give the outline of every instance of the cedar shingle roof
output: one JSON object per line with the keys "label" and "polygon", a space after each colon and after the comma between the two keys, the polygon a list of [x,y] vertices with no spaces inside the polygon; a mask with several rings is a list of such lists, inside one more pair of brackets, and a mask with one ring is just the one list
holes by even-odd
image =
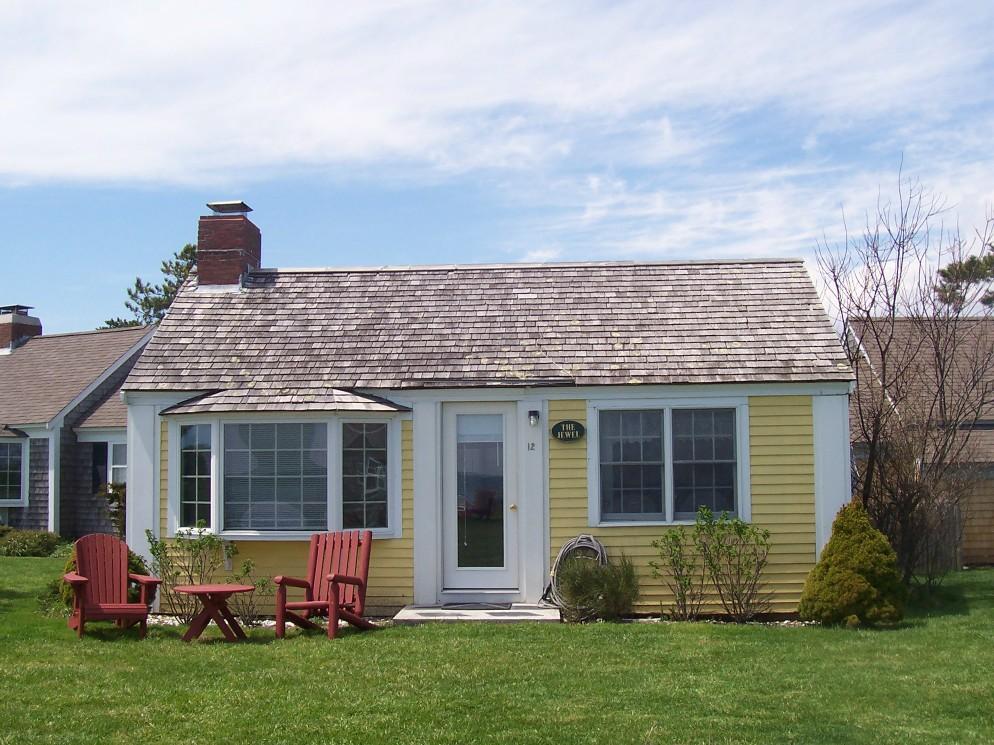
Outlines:
{"label": "cedar shingle roof", "polygon": [[220,391],[190,400],[163,410],[161,414],[187,414],[238,411],[364,411],[385,412],[408,411],[408,408],[380,398],[331,388],[316,389],[268,389],[256,390],[240,389]]}
{"label": "cedar shingle roof", "polygon": [[[32,338],[8,354],[0,355],[0,425],[25,425],[46,423],[54,417],[89,385],[116,362],[148,332],[148,328],[136,327],[63,334],[45,335]],[[105,426],[126,426],[122,418],[117,424]]]}
{"label": "cedar shingle roof", "polygon": [[241,292],[197,292],[195,283],[187,282],[123,387],[132,390],[218,390],[240,388],[385,388],[486,386],[501,385],[851,381],[852,373],[801,260],[676,263],[611,263],[387,268],[355,270],[261,270],[250,274]]}

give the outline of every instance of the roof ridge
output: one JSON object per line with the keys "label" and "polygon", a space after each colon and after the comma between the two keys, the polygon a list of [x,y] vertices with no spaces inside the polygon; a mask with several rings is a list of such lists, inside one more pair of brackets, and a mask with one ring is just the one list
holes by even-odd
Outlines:
{"label": "roof ridge", "polygon": [[675,260],[642,261],[636,260],[614,261],[517,262],[497,263],[467,263],[363,266],[351,267],[341,266],[286,268],[261,268],[253,270],[252,274],[338,273],[383,272],[454,271],[470,271],[486,269],[507,269],[511,270],[577,268],[623,268],[645,266],[703,266],[724,265],[803,264],[805,259],[797,257],[778,257],[774,258]]}
{"label": "roof ridge", "polygon": [[143,326],[130,326],[113,328],[97,329],[78,331],[43,334],[35,337],[31,337],[28,341],[35,340],[41,340],[59,337],[76,336],[99,334],[105,334],[113,332],[130,331],[142,331],[146,332],[157,324],[150,324]]}

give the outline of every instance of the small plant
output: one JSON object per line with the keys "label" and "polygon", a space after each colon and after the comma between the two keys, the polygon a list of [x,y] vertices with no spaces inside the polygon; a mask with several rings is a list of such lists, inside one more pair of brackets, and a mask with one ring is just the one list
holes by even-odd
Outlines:
{"label": "small plant", "polygon": [[683,530],[675,529],[668,531],[651,544],[659,553],[659,561],[650,561],[654,577],[663,579],[673,596],[674,600],[668,615],[674,620],[691,621],[698,619],[704,600],[705,574],[693,535]]}
{"label": "small plant", "polygon": [[188,536],[179,534],[168,543],[155,538],[150,531],[146,531],[152,557],[152,573],[163,581],[160,587],[162,594],[161,608],[166,612],[177,616],[188,624],[199,611],[199,604],[195,598],[175,591],[175,586],[205,584],[214,581],[215,576],[237,552],[236,546],[205,530],[205,525],[201,521],[195,533]]}
{"label": "small plant", "polygon": [[0,539],[0,555],[5,556],[32,557],[49,557],[59,544],[61,540],[57,534],[44,531],[10,529]]}
{"label": "small plant", "polygon": [[707,507],[701,507],[698,511],[694,531],[694,541],[708,575],[714,586],[725,612],[736,622],[746,622],[758,615],[769,611],[771,595],[762,585],[762,573],[767,564],[770,547],[770,532],[723,513],[717,519]]}
{"label": "small plant", "polygon": [[883,533],[874,528],[865,509],[853,502],[841,509],[833,524],[832,534],[819,560],[806,579],[799,607],[801,619],[816,621],[826,625],[845,625],[849,627],[897,623],[903,616],[906,588],[902,582],[896,554]]}
{"label": "small plant", "polygon": [[557,580],[563,600],[562,611],[564,620],[575,623],[600,619],[610,621],[615,621],[630,613],[640,593],[637,573],[630,559],[623,555],[618,563],[599,564],[596,560],[580,556],[568,558],[560,568]]}
{"label": "small plant", "polygon": [[109,519],[119,539],[125,540],[126,520],[126,484],[120,483],[106,483],[97,494],[102,497],[107,501]]}
{"label": "small plant", "polygon": [[271,577],[253,577],[255,565],[251,559],[246,559],[241,564],[238,570],[232,573],[231,579],[234,583],[250,585],[255,588],[254,592],[238,593],[231,596],[229,603],[235,614],[241,618],[245,625],[252,627],[259,626],[268,614],[267,610],[274,606],[275,590],[275,585]]}

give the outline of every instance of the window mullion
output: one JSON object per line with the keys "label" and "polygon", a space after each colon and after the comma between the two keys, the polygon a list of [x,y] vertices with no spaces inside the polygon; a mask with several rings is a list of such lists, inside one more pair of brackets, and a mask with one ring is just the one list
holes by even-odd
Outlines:
{"label": "window mullion", "polygon": [[674,522],[674,498],[672,444],[672,409],[668,407],[663,410],[663,451],[664,473],[664,504],[665,518],[667,522]]}

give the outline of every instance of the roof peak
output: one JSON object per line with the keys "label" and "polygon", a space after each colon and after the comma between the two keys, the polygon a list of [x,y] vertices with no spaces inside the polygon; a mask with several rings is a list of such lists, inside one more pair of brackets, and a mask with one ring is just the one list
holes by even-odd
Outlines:
{"label": "roof peak", "polygon": [[41,335],[33,338],[35,340],[49,339],[59,337],[105,334],[116,332],[131,331],[142,331],[147,333],[154,325],[154,324],[143,326],[127,326],[112,328],[96,329],[66,332],[61,332]]}
{"label": "roof peak", "polygon": [[483,263],[361,266],[282,268],[261,268],[253,270],[252,274],[342,273],[377,272],[393,272],[472,271],[493,269],[518,270],[573,268],[615,268],[669,266],[689,266],[791,264],[803,265],[804,260],[800,258],[779,258],[640,261],[636,260],[620,261],[582,261]]}

